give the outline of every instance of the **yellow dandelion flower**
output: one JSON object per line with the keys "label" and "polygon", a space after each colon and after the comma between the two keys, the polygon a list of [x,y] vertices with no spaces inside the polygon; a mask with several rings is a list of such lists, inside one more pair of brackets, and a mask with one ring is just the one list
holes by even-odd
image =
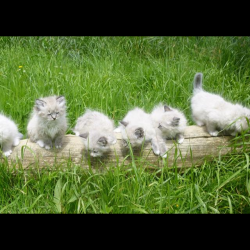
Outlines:
{"label": "yellow dandelion flower", "polygon": [[22,68],[24,66],[19,66],[19,68]]}
{"label": "yellow dandelion flower", "polygon": [[176,207],[179,207],[178,203],[177,205],[176,203]]}

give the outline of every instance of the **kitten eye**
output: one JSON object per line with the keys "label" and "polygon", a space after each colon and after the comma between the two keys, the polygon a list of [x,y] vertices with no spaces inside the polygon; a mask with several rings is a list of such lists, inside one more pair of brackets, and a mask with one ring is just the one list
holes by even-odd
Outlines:
{"label": "kitten eye", "polygon": [[98,151],[97,150],[93,150],[93,153],[98,153]]}
{"label": "kitten eye", "polygon": [[56,114],[59,114],[59,112],[56,112]]}

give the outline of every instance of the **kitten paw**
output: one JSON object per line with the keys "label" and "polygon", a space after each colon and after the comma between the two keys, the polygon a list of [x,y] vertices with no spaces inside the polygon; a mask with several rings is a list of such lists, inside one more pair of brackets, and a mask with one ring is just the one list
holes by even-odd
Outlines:
{"label": "kitten paw", "polygon": [[49,145],[45,145],[45,149],[48,150],[51,148]]}
{"label": "kitten paw", "polygon": [[160,156],[163,158],[166,158],[167,157],[167,153],[164,154]]}
{"label": "kitten paw", "polygon": [[179,138],[178,140],[177,138],[177,142],[180,144],[182,144],[184,140],[184,138]]}
{"label": "kitten paw", "polygon": [[121,132],[120,128],[119,127],[115,129],[114,128],[114,132],[118,133]]}
{"label": "kitten paw", "polygon": [[60,145],[56,145],[56,148],[61,148],[63,146]]}
{"label": "kitten paw", "polygon": [[212,131],[214,132],[209,132],[210,135],[216,137],[217,136],[219,132],[217,131]]}
{"label": "kitten paw", "polygon": [[41,147],[43,148],[44,146],[44,142],[40,140],[39,139],[36,143]]}
{"label": "kitten paw", "polygon": [[20,139],[19,138],[15,138],[14,143],[13,141],[13,146],[18,146],[20,141]]}
{"label": "kitten paw", "polygon": [[237,132],[233,132],[229,135],[233,136],[236,136]]}
{"label": "kitten paw", "polygon": [[160,155],[160,151],[159,150],[155,150],[157,151],[154,151],[155,156],[156,155]]}
{"label": "kitten paw", "polygon": [[7,157],[11,155],[12,151],[13,150],[7,150],[9,151],[5,151],[3,154]]}

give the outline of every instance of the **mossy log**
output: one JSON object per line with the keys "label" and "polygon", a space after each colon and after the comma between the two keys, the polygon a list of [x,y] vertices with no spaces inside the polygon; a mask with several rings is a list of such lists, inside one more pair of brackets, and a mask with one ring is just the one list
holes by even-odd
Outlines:
{"label": "mossy log", "polygon": [[116,133],[117,143],[113,145],[109,153],[101,158],[90,158],[85,152],[82,138],[74,135],[65,135],[62,148],[47,150],[40,147],[35,143],[30,142],[29,139],[23,139],[18,146],[13,148],[13,153],[7,158],[11,166],[21,166],[24,168],[45,167],[66,166],[70,161],[85,168],[102,169],[102,167],[108,167],[112,165],[120,165],[125,166],[132,163],[136,166],[143,166],[147,168],[158,168],[164,166],[182,168],[201,165],[205,158],[214,157],[220,155],[224,155],[232,151],[231,140],[234,137],[227,135],[223,135],[216,137],[211,137],[206,131],[205,127],[199,127],[194,125],[187,127],[184,135],[185,139],[182,144],[177,144],[175,140],[166,140],[169,149],[167,158],[164,159],[154,154],[149,143],[144,145],[142,149],[131,151],[122,147],[122,138],[120,133]]}

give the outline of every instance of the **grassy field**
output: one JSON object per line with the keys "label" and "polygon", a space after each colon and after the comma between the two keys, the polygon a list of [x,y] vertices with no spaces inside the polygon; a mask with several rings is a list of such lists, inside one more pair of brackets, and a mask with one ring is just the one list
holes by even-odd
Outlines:
{"label": "grassy field", "polygon": [[[0,111],[13,118],[26,139],[27,135],[26,127],[35,99],[53,94],[66,96],[69,126],[67,133],[71,134],[77,118],[88,108],[96,109],[108,115],[117,122],[123,118],[128,111],[136,106],[141,107],[150,112],[157,103],[164,102],[183,111],[190,125],[194,124],[191,118],[190,101],[192,90],[192,83],[195,73],[202,72],[204,76],[204,89],[221,95],[226,99],[234,103],[238,102],[250,108],[250,37],[151,37],[0,37]],[[129,214],[136,213],[163,214],[186,213],[205,214],[250,213],[249,153],[244,148],[240,154],[216,158],[211,162],[204,161],[203,166],[190,168],[181,173],[164,168],[149,172],[139,165],[132,165],[125,169],[123,166],[118,166],[101,173],[95,173],[90,170],[84,170],[70,162],[64,171],[56,166],[54,171],[24,172],[21,168],[14,171],[4,161],[0,167],[0,213],[106,213]]]}

